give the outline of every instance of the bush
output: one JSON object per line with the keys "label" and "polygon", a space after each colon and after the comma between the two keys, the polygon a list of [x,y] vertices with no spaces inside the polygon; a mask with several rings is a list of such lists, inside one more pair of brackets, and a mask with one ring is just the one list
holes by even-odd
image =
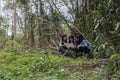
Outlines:
{"label": "bush", "polygon": [[115,54],[115,50],[111,43],[107,42],[104,38],[104,36],[100,35],[98,36],[97,37],[95,41],[94,40],[94,45],[91,51],[91,53],[95,56],[93,57],[100,58],[110,57],[110,54],[111,56],[114,52]]}
{"label": "bush", "polygon": [[[112,76],[115,75],[114,77],[116,76],[117,77],[120,73],[118,73],[120,69],[120,54],[115,54],[111,55],[111,56],[107,66],[107,73],[109,78],[114,78]],[[110,76],[112,77],[109,77]]]}
{"label": "bush", "polygon": [[21,51],[22,47],[22,45],[18,43],[14,42],[14,40],[9,40],[8,42],[7,40],[6,46],[4,50],[10,52],[15,52],[19,53]]}

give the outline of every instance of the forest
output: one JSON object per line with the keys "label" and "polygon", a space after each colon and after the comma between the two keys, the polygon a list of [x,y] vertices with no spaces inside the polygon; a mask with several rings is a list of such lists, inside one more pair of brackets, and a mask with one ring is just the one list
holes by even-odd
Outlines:
{"label": "forest", "polygon": [[[120,0],[0,0],[0,13],[1,11],[0,18],[0,80],[120,80]],[[76,35],[77,34],[81,34],[91,47],[89,54],[82,53],[83,55],[78,57],[62,56],[58,50],[59,46],[59,42],[64,34],[68,36],[72,35]]]}

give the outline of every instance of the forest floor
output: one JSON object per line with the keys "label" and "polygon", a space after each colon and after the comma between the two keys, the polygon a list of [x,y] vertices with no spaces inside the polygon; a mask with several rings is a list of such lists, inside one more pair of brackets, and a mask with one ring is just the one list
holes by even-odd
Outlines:
{"label": "forest floor", "polygon": [[[31,53],[22,53],[18,54],[10,52],[11,53],[5,52],[0,52],[0,80],[108,80],[106,75],[107,73],[105,69],[106,69],[107,60],[105,59],[89,59],[84,56],[75,59],[71,58],[65,57],[64,58],[59,55],[53,54],[51,53],[47,54],[43,54],[46,52],[42,51],[39,51],[41,52]],[[111,79],[114,80],[118,80],[115,78]]]}

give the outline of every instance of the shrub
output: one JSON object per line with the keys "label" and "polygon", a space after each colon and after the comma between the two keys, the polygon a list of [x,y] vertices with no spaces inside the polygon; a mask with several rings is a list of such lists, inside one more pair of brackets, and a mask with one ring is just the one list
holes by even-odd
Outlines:
{"label": "shrub", "polygon": [[110,57],[110,54],[111,56],[114,52],[115,54],[115,50],[111,43],[107,42],[101,34],[99,37],[98,35],[95,41],[94,40],[94,45],[91,51],[91,53],[95,56],[93,57],[99,58]]}
{"label": "shrub", "polygon": [[[109,78],[111,78],[113,75],[116,75],[116,77],[120,74],[116,72],[119,72],[120,68],[120,54],[114,54],[112,55],[111,56],[107,66],[107,73]],[[110,75],[111,77],[109,77]]]}
{"label": "shrub", "polygon": [[12,52],[19,53],[22,48],[22,45],[18,43],[13,41],[14,40],[9,40],[8,42],[7,40],[6,46],[4,50],[10,52]]}

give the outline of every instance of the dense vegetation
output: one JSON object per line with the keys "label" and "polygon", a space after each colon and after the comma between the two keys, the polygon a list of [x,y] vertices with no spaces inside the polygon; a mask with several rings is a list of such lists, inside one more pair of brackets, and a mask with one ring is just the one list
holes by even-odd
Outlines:
{"label": "dense vegetation", "polygon": [[[8,80],[81,80],[87,79],[85,80],[106,80],[108,76],[108,72],[106,71],[107,67],[106,68],[107,62],[105,59],[87,59],[85,56],[80,58],[75,59],[67,58],[63,58],[59,56],[61,55],[54,55],[50,53],[45,55],[43,49],[41,52],[33,53],[22,53],[19,55],[14,54],[16,53],[11,53],[1,52],[0,59],[0,79],[3,80],[3,79]],[[111,77],[112,80],[117,80],[120,78],[119,73],[117,70],[116,74],[115,74],[112,76]]]}
{"label": "dense vegetation", "polygon": [[[119,80],[120,78],[120,21],[120,0],[1,0],[1,4],[0,9],[1,12],[0,17],[0,79],[11,80],[37,80],[35,79],[41,80],[45,79],[46,80],[80,80],[78,79],[85,80]],[[56,50],[61,35],[64,34],[70,35],[71,34],[80,33],[92,44],[92,49],[90,55],[85,55],[81,57],[76,59],[68,58],[64,58],[60,57],[60,56]]]}

